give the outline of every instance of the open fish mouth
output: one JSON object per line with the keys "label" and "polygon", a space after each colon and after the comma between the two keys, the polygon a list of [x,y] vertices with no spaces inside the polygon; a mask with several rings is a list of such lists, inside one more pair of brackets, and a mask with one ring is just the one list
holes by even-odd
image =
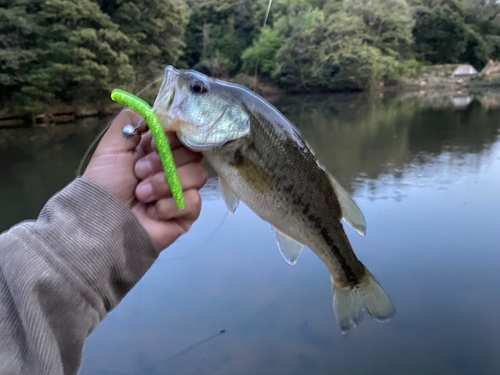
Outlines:
{"label": "open fish mouth", "polygon": [[159,115],[166,115],[170,108],[174,100],[175,94],[175,89],[179,75],[179,71],[171,66],[167,66],[165,73],[165,77],[161,86],[153,107]]}

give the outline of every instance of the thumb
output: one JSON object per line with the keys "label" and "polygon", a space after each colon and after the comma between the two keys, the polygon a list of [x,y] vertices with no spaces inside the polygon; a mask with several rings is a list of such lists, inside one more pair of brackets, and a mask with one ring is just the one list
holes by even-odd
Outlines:
{"label": "thumb", "polygon": [[[139,144],[141,138],[141,134],[147,130],[147,123],[142,117],[130,109],[127,108],[122,110],[114,120],[103,137],[95,153],[120,153],[134,151]],[[124,137],[123,130],[126,125],[130,125],[134,128],[136,128],[140,122],[140,126],[135,130],[135,134],[130,137]]]}
{"label": "thumb", "polygon": [[134,173],[134,165],[139,156],[135,151],[140,143],[141,137],[140,133],[147,129],[147,125],[144,120],[133,136],[128,138],[123,136],[123,129],[126,125],[130,125],[135,128],[142,119],[139,115],[129,109],[125,109],[118,114],[111,124],[101,140],[83,175],[86,178],[95,182],[105,188],[121,201],[128,205],[132,204],[134,197],[134,192],[138,181]]}

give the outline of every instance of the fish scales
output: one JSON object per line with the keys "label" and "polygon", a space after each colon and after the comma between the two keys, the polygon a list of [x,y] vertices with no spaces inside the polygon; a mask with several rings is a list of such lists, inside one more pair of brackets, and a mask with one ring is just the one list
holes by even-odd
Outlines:
{"label": "fish scales", "polygon": [[[330,182],[322,169],[318,165],[316,159],[305,144],[300,145],[295,140],[273,132],[274,127],[261,116],[252,114],[251,128],[249,136],[236,143],[232,143],[205,154],[206,159],[222,177],[231,185],[238,186],[234,190],[239,199],[247,203],[250,208],[263,219],[273,224],[275,228],[312,249],[322,260],[326,260],[330,271],[336,275],[336,281],[342,284],[356,285],[364,275],[364,268],[351,249],[341,224],[341,210]],[[263,169],[273,180],[276,184],[272,192],[252,187],[251,182],[247,181],[238,166],[242,164],[241,158],[247,159],[253,164]],[[233,168],[225,168],[228,162]]]}

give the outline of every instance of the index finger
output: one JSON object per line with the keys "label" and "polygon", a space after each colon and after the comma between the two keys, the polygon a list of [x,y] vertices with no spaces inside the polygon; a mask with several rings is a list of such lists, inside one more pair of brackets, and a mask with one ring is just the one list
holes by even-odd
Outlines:
{"label": "index finger", "polygon": [[144,121],[141,123],[140,127],[136,129],[136,133],[131,137],[127,138],[123,136],[123,129],[127,124],[135,127],[141,122],[142,118],[135,112],[127,108],[125,108],[118,114],[109,127],[102,139],[96,152],[98,152],[103,148],[111,148],[118,151],[127,152],[135,150],[140,141],[140,136],[147,128]]}
{"label": "index finger", "polygon": [[[139,151],[143,156],[150,153],[154,151],[156,152],[156,146],[153,139],[150,131],[147,131],[142,137],[138,147]],[[172,151],[182,146],[182,144],[178,138],[175,132],[168,132],[166,133],[168,140],[169,144]]]}

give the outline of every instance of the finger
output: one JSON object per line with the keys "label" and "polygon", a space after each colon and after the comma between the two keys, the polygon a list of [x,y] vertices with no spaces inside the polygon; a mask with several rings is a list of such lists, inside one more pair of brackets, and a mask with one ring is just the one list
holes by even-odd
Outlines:
{"label": "finger", "polygon": [[[164,170],[160,157],[157,152],[152,152],[139,160],[135,165],[134,170],[137,178],[141,180]],[[203,156],[199,153],[194,152],[184,147],[179,147],[172,151],[176,166],[178,168],[190,163],[201,163]]]}
{"label": "finger", "polygon": [[186,222],[193,222],[198,219],[201,212],[202,203],[202,199],[199,193],[195,188],[184,192],[185,204],[185,208],[181,211],[177,206],[174,198],[170,197],[161,199],[150,205],[147,210],[147,213],[150,218],[154,220],[165,221],[175,219],[181,219]]}
{"label": "finger", "polygon": [[[162,171],[142,181],[136,188],[136,197],[140,202],[147,203],[163,198],[168,197],[172,195],[164,172]],[[196,189],[202,189],[208,178],[208,171],[199,163],[191,163],[177,169],[183,190]]]}
{"label": "finger", "polygon": [[140,142],[137,148],[137,152],[139,156],[139,157],[143,157],[149,153],[152,152],[151,149],[152,135],[150,131],[147,131],[142,134]]}
{"label": "finger", "polygon": [[[156,146],[152,137],[151,132],[148,132],[143,135],[139,146],[141,150],[144,154],[148,154],[156,150]],[[170,147],[172,151],[179,147],[183,146],[182,145],[175,132],[166,132]]]}
{"label": "finger", "polygon": [[140,203],[131,208],[138,219],[146,230],[148,234],[155,244],[158,250],[161,251],[170,245],[189,230],[193,222],[180,219],[176,219],[167,221],[158,221],[150,218],[147,214],[143,204]]}
{"label": "finger", "polygon": [[[148,129],[145,121],[141,122],[142,118],[137,113],[127,108],[120,112],[116,118],[114,119],[109,128],[103,137],[103,139],[100,144],[101,148],[105,147],[107,151],[111,150],[114,152],[126,152],[135,150],[141,139],[141,134]],[[123,130],[126,125],[130,125],[135,128],[140,123],[142,124],[136,130],[134,135],[131,137],[125,137],[123,134]]]}

